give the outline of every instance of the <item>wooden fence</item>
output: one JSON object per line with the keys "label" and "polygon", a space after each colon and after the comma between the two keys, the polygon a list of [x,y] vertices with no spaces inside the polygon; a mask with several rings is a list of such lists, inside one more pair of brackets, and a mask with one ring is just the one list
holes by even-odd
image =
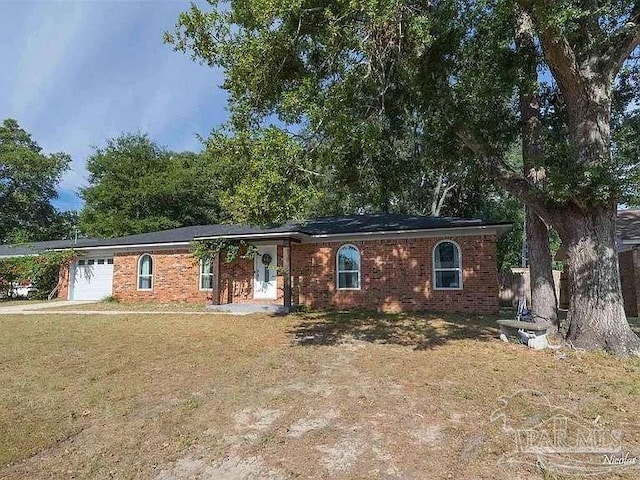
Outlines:
{"label": "wooden fence", "polygon": [[[513,268],[509,271],[504,271],[499,273],[499,295],[501,307],[517,307],[521,292],[524,287],[528,306],[531,305],[530,276],[528,268]],[[566,289],[566,283],[562,277],[562,272],[554,269],[553,274],[556,293],[561,309],[563,306]],[[562,290],[563,285],[565,287],[563,292]]]}

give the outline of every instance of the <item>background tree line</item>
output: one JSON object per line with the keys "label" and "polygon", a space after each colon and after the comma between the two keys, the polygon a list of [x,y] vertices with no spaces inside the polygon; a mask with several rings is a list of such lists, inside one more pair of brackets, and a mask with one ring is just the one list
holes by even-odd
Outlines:
{"label": "background tree line", "polygon": [[[50,203],[56,196],[56,184],[69,163],[69,156],[62,154],[46,156],[14,120],[6,120],[4,129],[9,125],[32,147],[23,147],[15,134],[12,141],[5,140],[2,146],[4,175],[2,243],[72,238],[76,234],[87,237],[113,237],[192,225],[228,222],[267,224],[314,217],[358,213],[394,212],[411,214],[479,217],[489,220],[512,220],[515,228],[503,238],[499,246],[499,261],[502,268],[519,265],[522,242],[523,204],[513,197],[487,183],[486,179],[470,174],[450,173],[425,161],[417,167],[408,160],[389,166],[388,185],[379,187],[380,180],[369,178],[377,171],[359,172],[346,156],[338,165],[324,152],[321,156],[306,147],[306,139],[273,126],[254,132],[215,131],[206,141],[202,152],[172,152],[163,148],[146,134],[130,133],[106,140],[104,146],[95,148],[87,160],[88,184],[78,192],[85,204],[79,212],[59,212]],[[30,195],[9,190],[19,183]],[[37,168],[42,169],[35,178],[31,174]],[[22,178],[31,178],[30,183],[24,183]]]}

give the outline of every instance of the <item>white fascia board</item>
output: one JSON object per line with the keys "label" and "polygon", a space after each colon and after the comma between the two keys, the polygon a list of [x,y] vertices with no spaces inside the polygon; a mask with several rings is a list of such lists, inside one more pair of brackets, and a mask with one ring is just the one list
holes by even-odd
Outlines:
{"label": "white fascia board", "polygon": [[619,242],[620,244],[625,245],[640,245],[640,239],[634,239],[632,240],[623,240]]}
{"label": "white fascia board", "polygon": [[494,234],[500,235],[511,229],[511,225],[484,225],[480,226],[458,227],[431,229],[375,232],[359,233],[328,234],[312,235],[308,241],[313,243],[337,241],[376,240],[403,239],[434,237],[468,236]]}
{"label": "white fascia board", "polygon": [[43,253],[45,253],[50,250],[47,250],[40,253],[24,254],[1,255],[0,254],[0,259],[16,258],[29,257],[33,257],[41,255]]}

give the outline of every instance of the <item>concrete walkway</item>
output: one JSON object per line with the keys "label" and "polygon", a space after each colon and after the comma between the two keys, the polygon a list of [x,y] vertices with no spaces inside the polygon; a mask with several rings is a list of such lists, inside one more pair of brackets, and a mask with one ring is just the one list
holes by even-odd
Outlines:
{"label": "concrete walkway", "polygon": [[[97,303],[94,301],[78,301],[70,300],[42,302],[37,302],[25,300],[13,304],[4,306],[0,302],[0,314],[16,314],[29,313],[29,314],[37,312],[42,313],[41,310],[66,306],[84,305],[88,304]],[[53,312],[45,312],[49,314]]]}
{"label": "concrete walkway", "polygon": [[246,312],[220,311],[152,311],[130,310],[93,310],[87,309],[71,310],[50,310],[54,308],[73,306],[78,306],[99,303],[95,301],[81,301],[65,300],[63,301],[41,302],[26,301],[5,306],[0,305],[0,316],[5,315],[158,315],[156,314],[165,315],[169,314],[176,315],[248,315],[255,312],[250,311]]}

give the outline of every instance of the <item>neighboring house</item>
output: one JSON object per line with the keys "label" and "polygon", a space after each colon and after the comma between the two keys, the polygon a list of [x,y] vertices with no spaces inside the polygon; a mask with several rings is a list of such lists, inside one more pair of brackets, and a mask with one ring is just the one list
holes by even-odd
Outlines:
{"label": "neighboring house", "polygon": [[[384,311],[404,311],[421,310],[494,313],[498,308],[496,241],[511,225],[507,223],[487,223],[474,219],[379,214],[324,218],[270,227],[231,225],[196,226],[109,239],[71,241],[51,247],[44,244],[33,244],[22,254],[32,254],[38,250],[72,248],[79,254],[67,271],[62,272],[59,294],[62,298],[96,300],[111,296],[126,301],[237,303],[256,303],[282,306],[286,309],[300,304],[316,309],[372,309]],[[242,240],[256,247],[258,254],[252,259],[239,258],[231,263],[225,263],[224,253],[206,262],[198,262],[191,253],[192,241],[213,239]],[[25,249],[2,246],[0,256],[20,254]]]}
{"label": "neighboring house", "polygon": [[622,210],[618,212],[617,221],[617,245],[621,282],[626,315],[637,317],[640,307],[640,210]]}

